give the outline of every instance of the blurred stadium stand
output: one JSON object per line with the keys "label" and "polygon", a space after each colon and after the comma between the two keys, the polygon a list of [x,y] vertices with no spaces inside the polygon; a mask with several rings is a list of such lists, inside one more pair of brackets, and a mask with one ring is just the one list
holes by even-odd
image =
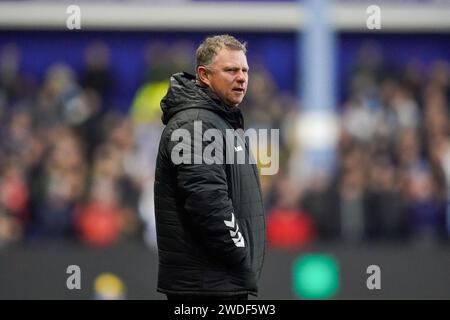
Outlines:
{"label": "blurred stadium stand", "polygon": [[[308,21],[307,1],[243,1],[238,8],[230,1],[203,1],[94,1],[80,1],[82,30],[66,30],[68,1],[0,1],[0,299],[93,299],[94,278],[102,272],[113,272],[124,281],[129,299],[163,299],[155,292],[157,265],[155,247],[152,192],[154,161],[161,127],[159,101],[165,92],[170,74],[182,70],[193,72],[194,47],[207,35],[228,32],[248,42],[251,73],[249,92],[242,106],[248,128],[280,128],[280,172],[274,176],[262,176],[267,213],[268,252],[261,284],[261,299],[298,299],[292,288],[292,265],[295,259],[307,253],[327,253],[335,258],[341,271],[339,288],[333,299],[421,298],[447,299],[450,295],[448,246],[450,224],[450,2],[437,0],[381,1],[382,30],[366,29],[366,8],[372,1],[337,1],[330,14],[334,41],[336,121],[334,171],[307,179],[299,165],[303,154],[299,152],[299,125],[302,119],[301,83],[306,77],[302,34]],[[83,280],[82,291],[70,291],[65,286],[67,265],[81,266]],[[382,272],[382,290],[369,291],[366,286],[366,268],[372,264],[380,265]]]}

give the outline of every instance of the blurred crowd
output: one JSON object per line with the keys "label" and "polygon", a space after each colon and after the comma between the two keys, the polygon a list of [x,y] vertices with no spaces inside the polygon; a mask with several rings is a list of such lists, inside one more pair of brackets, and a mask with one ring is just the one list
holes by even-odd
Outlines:
{"label": "blurred crowd", "polygon": [[356,244],[388,242],[421,245],[438,245],[447,243],[450,232],[450,121],[449,107],[450,95],[450,66],[448,61],[436,60],[426,64],[417,59],[412,59],[401,66],[385,60],[377,43],[367,42],[361,47],[358,59],[350,71],[346,82],[345,99],[337,111],[339,127],[336,150],[337,158],[335,170],[327,176],[320,176],[293,194],[297,181],[303,178],[282,173],[277,176],[273,186],[276,200],[269,216],[268,232],[269,242],[275,246],[291,248],[317,241]]}
{"label": "blurred crowd", "polygon": [[[18,242],[50,240],[65,238],[95,246],[111,245],[124,238],[139,238],[152,247],[156,246],[153,210],[153,177],[156,154],[161,128],[159,102],[167,89],[169,76],[181,70],[193,72],[194,44],[181,42],[170,45],[152,42],[143,53],[142,60],[144,64],[142,82],[127,113],[119,112],[107,106],[108,96],[115,87],[108,47],[104,43],[94,42],[86,48],[83,69],[75,70],[61,63],[50,66],[42,80],[21,72],[20,49],[12,44],[0,47],[0,246]],[[264,65],[252,65],[248,93],[241,107],[245,118],[246,128],[280,128],[280,170],[276,176],[261,176],[267,216],[268,243],[270,247],[297,248],[316,241],[332,241],[338,243],[364,243],[368,241],[404,241],[437,242],[447,240],[450,229],[450,133],[449,129],[450,67],[446,60],[424,65],[414,59],[400,68],[392,68],[373,45],[365,45],[348,78],[345,100],[338,109],[339,131],[336,168],[332,174],[298,189],[296,182],[303,179],[290,173],[292,155],[297,146],[298,104],[292,93],[282,92]]]}
{"label": "blurred crowd", "polygon": [[[124,237],[141,237],[153,228],[152,178],[154,173],[153,164],[161,126],[158,112],[152,111],[159,108],[159,102],[142,103],[142,92],[149,92],[140,87],[129,113],[120,112],[106,105],[107,97],[115,88],[108,47],[102,42],[94,42],[86,48],[83,69],[77,72],[65,64],[57,63],[50,66],[41,81],[30,75],[21,73],[19,48],[12,44],[1,48],[0,63],[0,245],[21,241],[30,241],[34,242],[59,239],[80,240],[92,246],[107,246],[115,243]],[[150,67],[145,60],[152,51],[150,47],[144,55],[143,85],[155,80],[157,75],[151,71],[153,78],[148,77]],[[148,238],[149,244],[154,245],[154,231]],[[150,96],[154,94],[150,86]]]}

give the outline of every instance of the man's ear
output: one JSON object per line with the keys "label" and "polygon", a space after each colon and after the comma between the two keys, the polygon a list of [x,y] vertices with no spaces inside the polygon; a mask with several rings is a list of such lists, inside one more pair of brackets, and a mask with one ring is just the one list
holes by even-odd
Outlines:
{"label": "man's ear", "polygon": [[208,75],[208,71],[206,67],[204,66],[198,66],[197,68],[197,72],[198,78],[201,82],[209,86],[210,84],[209,78]]}

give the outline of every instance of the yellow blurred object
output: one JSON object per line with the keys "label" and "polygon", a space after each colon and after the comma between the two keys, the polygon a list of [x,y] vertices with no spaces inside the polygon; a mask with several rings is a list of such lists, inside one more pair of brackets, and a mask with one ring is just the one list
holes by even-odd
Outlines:
{"label": "yellow blurred object", "polygon": [[122,280],[117,276],[111,273],[103,273],[96,277],[94,287],[95,292],[95,296],[97,300],[117,300],[124,299],[125,295],[125,287]]}
{"label": "yellow blurred object", "polygon": [[161,116],[162,112],[160,108],[160,102],[165,95],[169,87],[169,81],[163,81],[161,82],[155,82],[147,83],[140,87],[137,92],[132,105],[131,114],[132,119],[136,123],[147,123],[156,121],[159,121]]}

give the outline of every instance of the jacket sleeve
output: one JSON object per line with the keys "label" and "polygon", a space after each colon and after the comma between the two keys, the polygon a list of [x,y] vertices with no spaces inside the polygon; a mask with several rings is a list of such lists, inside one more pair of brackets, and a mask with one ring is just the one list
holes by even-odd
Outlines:
{"label": "jacket sleeve", "polygon": [[[224,164],[205,164],[202,160],[202,164],[195,164],[191,157],[191,164],[181,163],[174,166],[177,173],[177,186],[181,196],[184,200],[184,208],[188,215],[200,234],[203,244],[210,253],[230,268],[247,268],[247,243],[235,218],[232,202],[229,197],[227,179]],[[187,124],[181,127],[189,132],[193,141],[194,135],[194,128],[193,124]],[[169,154],[176,143],[180,147],[180,142],[172,140],[169,144]],[[195,157],[201,156],[200,151],[197,155],[192,145],[191,150]],[[203,132],[211,126],[203,122]],[[202,141],[202,149],[211,143]],[[224,151],[222,148],[222,155],[224,156]]]}

